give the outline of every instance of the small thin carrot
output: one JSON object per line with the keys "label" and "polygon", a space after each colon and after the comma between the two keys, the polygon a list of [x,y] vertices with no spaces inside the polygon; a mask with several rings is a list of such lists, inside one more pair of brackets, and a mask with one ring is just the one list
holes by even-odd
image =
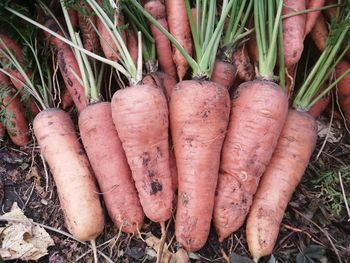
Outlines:
{"label": "small thin carrot", "polygon": [[255,72],[254,67],[251,62],[245,45],[235,51],[232,55],[232,59],[234,63],[236,66],[237,71],[237,75],[240,79],[244,81],[248,81],[253,80],[255,76]]}
{"label": "small thin carrot", "polygon": [[[314,26],[316,22],[319,15],[320,15],[320,11],[315,11],[313,12],[308,12],[306,15],[306,19],[305,30],[304,34],[305,36],[309,34]],[[325,2],[325,0],[307,0],[306,3],[307,9],[316,8],[318,8],[324,6]]]}
{"label": "small thin carrot", "polygon": [[[170,0],[166,2],[166,7],[168,18],[169,31],[175,38],[183,47],[186,52],[191,55],[192,53],[192,47],[191,32],[187,15],[185,6],[185,2],[182,0]],[[181,81],[183,79],[189,67],[187,60],[181,54],[178,49],[173,46],[173,60],[176,66],[178,76]]]}

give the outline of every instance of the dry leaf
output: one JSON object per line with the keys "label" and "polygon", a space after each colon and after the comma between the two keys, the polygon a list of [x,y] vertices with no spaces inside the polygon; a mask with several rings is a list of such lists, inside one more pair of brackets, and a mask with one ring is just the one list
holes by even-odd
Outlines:
{"label": "dry leaf", "polygon": [[[158,250],[160,243],[160,239],[151,234],[145,241],[148,247],[152,248],[154,251],[158,251]],[[166,248],[166,244],[165,244],[163,249],[162,258],[162,263],[169,263],[171,258],[172,258],[172,253]]]}
{"label": "dry leaf", "polygon": [[181,248],[173,255],[172,262],[181,263],[190,263],[190,260],[187,253],[184,249]]}
{"label": "dry leaf", "polygon": [[47,232],[41,227],[33,224],[31,219],[28,219],[20,208],[14,203],[11,209],[11,211],[1,216],[0,219],[5,219],[9,222],[6,227],[0,228],[1,238],[0,256],[5,260],[19,259],[24,260],[37,260],[43,256],[48,254],[47,248],[55,244]]}

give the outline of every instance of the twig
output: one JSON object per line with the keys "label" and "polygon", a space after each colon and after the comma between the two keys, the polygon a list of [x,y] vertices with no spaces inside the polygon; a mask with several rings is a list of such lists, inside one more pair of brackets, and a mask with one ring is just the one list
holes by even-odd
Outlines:
{"label": "twig", "polygon": [[345,191],[343,184],[341,175],[340,170],[338,173],[340,185],[341,187],[342,193],[344,200],[345,205],[348,215],[349,219],[348,220],[349,223],[350,219],[350,211],[346,196]]}

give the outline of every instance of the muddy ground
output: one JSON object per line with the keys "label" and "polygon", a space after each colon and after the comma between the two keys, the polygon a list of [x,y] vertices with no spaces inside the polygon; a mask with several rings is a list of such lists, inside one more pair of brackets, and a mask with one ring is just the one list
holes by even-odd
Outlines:
{"label": "muddy ground", "polygon": [[[320,122],[319,141],[311,162],[287,209],[273,255],[278,262],[350,262],[350,216],[344,201],[344,194],[350,202],[350,136],[343,124],[342,120],[335,118],[332,125],[332,129],[328,131],[329,117]],[[81,244],[65,234],[66,230],[56,191],[55,185],[48,169],[44,166],[38,147],[33,143],[27,147],[20,149],[6,140],[1,142],[0,153],[0,173],[1,185],[0,189],[1,215],[9,210],[15,201],[27,217],[52,229],[47,230],[56,244],[49,248],[49,253],[38,261],[42,262],[60,263],[68,262],[94,262],[90,248],[87,244]],[[114,262],[155,262],[156,252],[139,237],[122,234],[113,229],[112,222],[108,218],[104,232],[97,240],[98,250],[103,253]],[[197,253],[188,254],[191,262],[225,262],[224,253],[231,258],[231,262],[249,262],[244,228],[230,237],[220,246],[213,228],[206,246]],[[160,232],[159,226],[147,220],[141,234],[144,240],[153,235],[159,238]],[[175,252],[180,248],[174,237],[174,223],[172,219],[168,226],[167,239],[170,252]],[[268,257],[261,262],[276,262]],[[100,262],[108,262],[104,257],[99,255]],[[23,262],[18,259],[11,262]]]}

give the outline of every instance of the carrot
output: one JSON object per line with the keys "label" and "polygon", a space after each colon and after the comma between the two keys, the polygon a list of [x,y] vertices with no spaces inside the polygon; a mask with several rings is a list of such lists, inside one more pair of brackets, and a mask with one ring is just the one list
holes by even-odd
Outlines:
{"label": "carrot", "polygon": [[142,207],[147,217],[156,222],[164,222],[170,218],[172,211],[172,202],[173,196],[172,185],[169,167],[168,128],[168,112],[166,100],[161,90],[155,88],[147,85],[137,85],[116,92],[112,99],[112,117],[125,152],[139,196]]}
{"label": "carrot", "polygon": [[174,192],[178,189],[178,174],[176,162],[175,152],[173,146],[172,148],[172,143],[169,143],[170,146],[169,159],[170,172],[172,180],[172,188]]}
{"label": "carrot", "polygon": [[[22,99],[23,99],[25,104],[25,108],[31,112],[33,118],[34,117],[40,112],[38,111],[40,111],[34,100],[30,97],[28,93],[25,89],[26,85],[25,84],[25,80],[21,74],[20,73],[20,72],[15,69],[7,69],[7,71],[11,76],[11,81],[13,85],[16,89],[20,91],[20,95]],[[32,75],[33,74],[29,71],[28,70],[28,75]]]}
{"label": "carrot", "polygon": [[128,28],[126,32],[127,36],[127,47],[130,54],[135,65],[137,64],[138,52],[138,42],[137,37],[133,30],[129,29]]}
{"label": "carrot", "polygon": [[116,227],[121,230],[128,233],[134,233],[141,229],[143,222],[144,216],[132,178],[131,174],[120,139],[112,121],[111,106],[109,102],[99,102],[101,103],[92,104],[82,111],[79,117],[79,127],[81,138],[93,169],[105,202],[107,210]]}
{"label": "carrot", "polygon": [[[192,47],[191,32],[186,12],[185,3],[183,0],[167,0],[166,3],[166,10],[168,17],[168,23],[170,32],[175,38],[183,47],[188,54],[192,55]],[[181,81],[183,79],[189,67],[189,65],[187,61],[179,51],[173,45],[173,60],[176,66],[178,76]]]}
{"label": "carrot", "polygon": [[[50,35],[46,34],[49,41],[51,45],[57,49],[57,62],[62,76],[66,86],[71,96],[78,111],[79,112],[84,109],[87,105],[87,99],[84,93],[84,88],[77,77],[78,76],[81,80],[81,74],[79,68],[78,63],[70,46],[57,38]],[[48,20],[45,25],[50,29],[57,33],[62,34],[57,25],[53,20]]]}
{"label": "carrot", "polygon": [[[163,72],[175,78],[177,73],[175,65],[172,57],[172,53],[170,41],[152,24],[150,24],[151,31],[153,36],[156,43],[156,46],[160,68]],[[167,31],[168,29],[168,23],[166,19],[166,15],[165,6],[158,0],[152,0],[147,2],[144,6],[145,10],[149,12]]]}
{"label": "carrot", "polygon": [[[272,81],[273,71],[277,61],[267,54],[275,51],[279,28],[281,23],[282,2],[278,2],[278,6],[270,5],[269,21],[274,23],[273,29],[269,29],[271,36],[265,40],[266,55],[262,50],[262,46],[258,44],[259,60],[257,79],[251,81],[243,82],[233,94],[233,99],[231,103],[231,109],[230,120],[222,150],[218,182],[215,199],[213,219],[220,243],[233,232],[242,226],[251,206],[253,196],[256,191],[260,179],[271,157],[288,114],[288,98],[279,86]],[[254,1],[254,15],[257,40],[267,31],[260,30],[265,24],[258,24],[262,21],[260,15],[269,8],[261,1]]]}
{"label": "carrot", "polygon": [[[327,94],[324,96],[308,110],[307,113],[316,119],[316,118],[320,116],[327,107],[328,106],[331,99],[331,98],[330,94]],[[320,88],[320,91],[318,95],[326,88],[324,86]]]}
{"label": "carrot", "polygon": [[74,104],[72,97],[69,92],[68,89],[64,89],[63,91],[63,95],[61,96],[62,104],[62,109],[66,110],[72,107]]}
{"label": "carrot", "polygon": [[71,8],[68,9],[69,16],[71,20],[71,21],[74,31],[77,31],[79,21],[78,20],[78,15],[77,11]]}
{"label": "carrot", "polygon": [[228,89],[233,85],[236,75],[236,67],[232,64],[231,63],[220,60],[216,60],[214,66],[213,71],[211,77],[211,81],[215,82],[222,85]]}
{"label": "carrot", "polygon": [[[100,36],[100,44],[103,52],[106,58],[113,61],[119,61],[120,52],[119,51],[111,36],[109,35],[108,31],[104,25],[98,17],[97,19],[97,28],[99,32]],[[118,27],[122,27],[124,24],[124,19],[121,13],[119,13],[118,16]],[[120,30],[120,34],[125,44],[126,42],[126,35],[125,30]]]}
{"label": "carrot", "polygon": [[3,124],[1,120],[0,123],[0,140],[4,137],[6,133],[6,129]]}
{"label": "carrot", "polygon": [[[305,30],[306,16],[307,15],[303,14],[298,15],[283,19],[282,23],[283,27],[283,40],[284,56],[285,66],[290,67],[297,64],[300,59],[304,46],[303,44],[304,40]],[[294,12],[302,11],[306,9],[306,5],[305,0],[283,0],[283,8],[282,12],[284,16],[285,15]]]}
{"label": "carrot", "polygon": [[[296,94],[293,103],[293,110],[289,111],[287,120],[278,141],[276,149],[258,187],[247,222],[246,230],[248,247],[255,261],[258,262],[259,258],[271,253],[277,239],[279,227],[288,203],[296,187],[300,181],[304,173],[316,145],[317,137],[317,125],[314,117],[305,112],[312,106],[326,93],[339,82],[340,78],[335,81],[324,90],[320,92],[321,87],[330,76],[338,61],[342,57],[336,55],[339,51],[344,40],[350,29],[350,25],[346,24],[340,31],[336,32],[332,36],[332,41],[326,48],[320,56]],[[350,16],[347,13],[342,22],[349,23]],[[338,28],[341,24],[335,24]]]}
{"label": "carrot", "polygon": [[323,16],[324,15],[320,14],[317,19],[315,24],[310,34],[312,39],[319,50],[322,51],[326,48],[326,41],[328,34],[328,29]]}
{"label": "carrot", "polygon": [[[304,34],[305,36],[309,34],[314,26],[316,22],[319,15],[320,15],[320,11],[316,11],[312,12],[308,12],[306,15],[305,31]],[[319,8],[325,5],[325,0],[307,0],[306,3],[307,9],[315,8]]]}
{"label": "carrot", "polygon": [[61,206],[65,217],[65,221],[69,231],[76,238],[83,241],[93,240],[102,232],[104,225],[104,215],[100,203],[97,189],[86,154],[80,144],[76,133],[74,129],[74,125],[68,114],[59,109],[47,109],[40,112],[33,121],[33,129],[42,153],[50,168],[56,184]]}
{"label": "carrot", "polygon": [[232,53],[232,60],[235,65],[237,69],[237,75],[241,80],[246,81],[254,80],[255,74],[254,68],[251,62],[247,51],[245,46],[243,46]]}
{"label": "carrot", "polygon": [[170,116],[172,136],[175,151],[176,161],[178,172],[178,182],[179,186],[177,210],[175,226],[176,232],[176,238],[188,251],[195,251],[201,248],[206,241],[209,231],[212,212],[220,158],[220,153],[225,134],[229,116],[230,105],[228,93],[226,88],[213,82],[201,81],[182,81],[175,86],[170,102]]}
{"label": "carrot", "polygon": [[79,26],[82,36],[85,49],[86,49],[92,52],[97,53],[98,52],[100,47],[99,44],[99,39],[97,34],[94,28],[94,26],[96,27],[97,20],[96,16],[91,14],[92,10],[90,6],[82,0],[80,0],[79,4],[79,8],[81,8],[83,12],[78,12],[78,20]]}
{"label": "carrot", "polygon": [[[341,110],[344,116],[347,123],[350,123],[350,83],[350,74],[348,74],[338,83],[337,87],[338,99]],[[337,78],[341,76],[346,70],[350,69],[350,64],[347,60],[342,60],[336,65],[335,69],[335,73]]]}
{"label": "carrot", "polygon": [[[4,34],[0,34],[0,48],[1,50],[5,50],[7,48],[9,49],[11,53],[12,53],[19,63],[22,66],[26,65],[26,61],[24,57],[23,50],[23,48],[17,43],[11,39],[11,38]],[[3,56],[1,53],[0,55],[1,59]]]}
{"label": "carrot", "polygon": [[279,231],[279,226],[283,218],[284,212],[294,190],[300,181],[304,173],[316,144],[317,134],[317,127],[314,118],[306,113],[290,110],[288,117],[278,142],[276,149],[259,185],[258,190],[255,195],[253,204],[251,208],[246,227],[246,236],[250,252],[257,263],[260,257],[271,254]]}
{"label": "carrot", "polygon": [[234,94],[229,124],[222,152],[219,177],[215,201],[214,216],[214,222],[218,235],[220,241],[222,241],[233,232],[242,226],[249,210],[253,196],[257,188],[260,177],[264,171],[271,157],[277,142],[278,136],[281,131],[288,112],[288,103],[287,98],[279,86],[271,82],[256,80],[243,83]]}
{"label": "carrot", "polygon": [[30,138],[29,137],[29,128],[28,123],[25,117],[23,109],[18,96],[16,96],[12,89],[10,80],[4,73],[0,72],[0,84],[2,92],[6,92],[2,100],[2,104],[5,110],[4,118],[5,120],[5,126],[9,136],[12,142],[18,146],[26,146],[29,142]]}

